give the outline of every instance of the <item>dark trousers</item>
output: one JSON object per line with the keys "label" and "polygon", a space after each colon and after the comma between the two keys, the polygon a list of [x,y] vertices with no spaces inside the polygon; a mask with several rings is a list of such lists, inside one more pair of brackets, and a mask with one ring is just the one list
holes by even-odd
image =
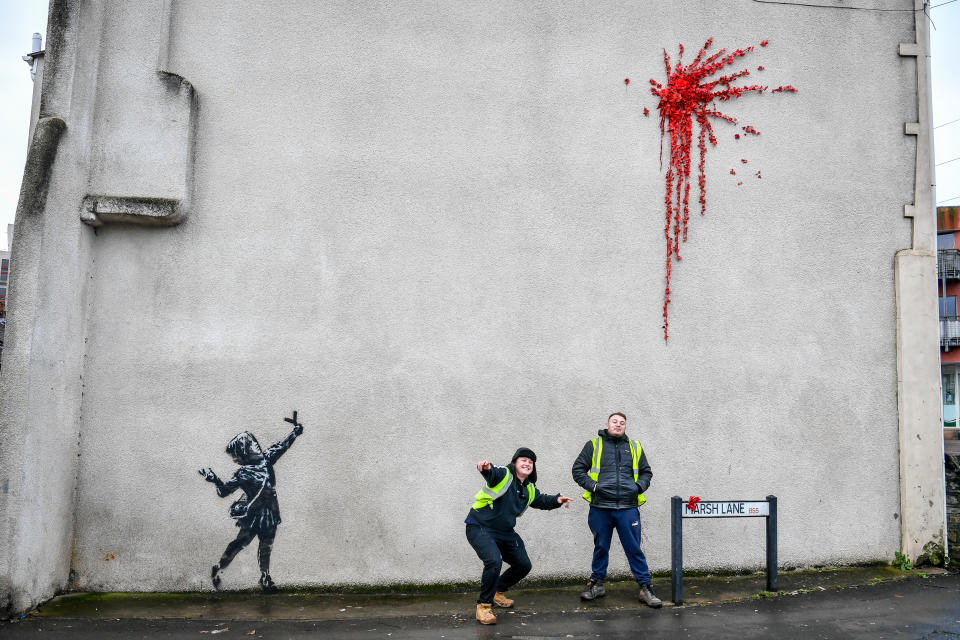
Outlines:
{"label": "dark trousers", "polygon": [[[500,531],[476,524],[466,524],[466,538],[484,564],[481,585],[481,592],[477,603],[492,603],[496,591],[506,591],[522,579],[530,572],[532,565],[526,552],[523,541],[515,531]],[[501,575],[502,562],[511,566]]]}
{"label": "dark trousers", "polygon": [[226,568],[240,551],[248,545],[255,537],[259,537],[258,559],[261,572],[269,575],[269,569],[272,547],[276,532],[276,527],[270,530],[257,532],[247,528],[241,528],[234,540],[229,543],[218,564],[221,569]]}
{"label": "dark trousers", "polygon": [[594,536],[594,548],[591,581],[603,581],[606,576],[613,529],[616,528],[621,544],[626,554],[630,568],[638,584],[642,585],[652,582],[645,556],[640,546],[641,529],[638,508],[616,509],[601,509],[590,507],[588,524]]}

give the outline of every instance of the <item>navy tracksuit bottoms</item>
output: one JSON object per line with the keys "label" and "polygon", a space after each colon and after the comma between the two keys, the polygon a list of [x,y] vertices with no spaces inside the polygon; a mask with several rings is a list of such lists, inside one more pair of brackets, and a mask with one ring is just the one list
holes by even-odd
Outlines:
{"label": "navy tracksuit bottoms", "polygon": [[588,525],[594,536],[594,548],[591,581],[600,582],[606,578],[613,529],[616,528],[621,544],[625,552],[631,570],[638,584],[642,585],[652,582],[645,556],[641,548],[641,529],[638,508],[616,509],[603,509],[591,507],[588,516]]}

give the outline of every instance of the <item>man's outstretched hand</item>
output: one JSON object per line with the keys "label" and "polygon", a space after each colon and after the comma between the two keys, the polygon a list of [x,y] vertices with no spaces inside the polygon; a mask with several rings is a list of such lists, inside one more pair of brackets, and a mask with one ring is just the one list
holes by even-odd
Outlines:
{"label": "man's outstretched hand", "polygon": [[562,495],[557,497],[558,504],[560,504],[566,508],[570,508],[570,503],[572,500],[572,498],[563,496]]}
{"label": "man's outstretched hand", "polygon": [[217,477],[215,473],[210,468],[204,468],[197,471],[202,476],[203,476],[206,481],[214,483],[217,481]]}
{"label": "man's outstretched hand", "polygon": [[482,472],[486,470],[490,470],[492,466],[490,462],[486,460],[481,460],[483,461],[478,462],[477,467],[478,471]]}

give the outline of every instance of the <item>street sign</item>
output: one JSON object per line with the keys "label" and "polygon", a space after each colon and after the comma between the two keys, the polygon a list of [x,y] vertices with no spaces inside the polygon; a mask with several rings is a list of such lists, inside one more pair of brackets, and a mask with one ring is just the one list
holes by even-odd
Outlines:
{"label": "street sign", "polygon": [[761,517],[766,517],[766,579],[768,591],[776,591],[778,582],[777,569],[777,497],[770,495],[763,501],[702,501],[697,497],[693,497],[688,501],[683,501],[681,497],[675,495],[671,500],[671,582],[672,600],[677,605],[682,605],[682,577],[683,519],[690,518]]}
{"label": "street sign", "polygon": [[684,502],[684,507],[682,513],[683,518],[732,517],[766,517],[770,514],[768,501],[697,501],[692,508],[689,502]]}

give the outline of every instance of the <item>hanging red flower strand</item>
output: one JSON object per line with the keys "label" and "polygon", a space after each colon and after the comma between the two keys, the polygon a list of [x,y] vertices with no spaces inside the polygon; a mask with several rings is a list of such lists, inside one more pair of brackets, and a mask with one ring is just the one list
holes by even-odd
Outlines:
{"label": "hanging red flower strand", "polygon": [[[670,158],[665,178],[665,196],[666,222],[664,229],[667,248],[663,317],[664,340],[668,341],[668,309],[670,301],[670,283],[672,262],[682,260],[679,249],[681,240],[686,243],[688,231],[690,179],[694,120],[699,126],[697,144],[699,152],[698,171],[699,202],[702,216],[706,212],[705,179],[706,141],[715,147],[717,143],[710,118],[719,118],[736,125],[737,119],[719,111],[715,103],[729,101],[751,92],[761,94],[769,88],[759,84],[743,86],[732,86],[737,79],[750,75],[749,69],[745,69],[709,80],[714,74],[754,50],[753,46],[728,53],[724,48],[707,57],[707,52],[713,41],[712,37],[702,47],[693,62],[685,66],[681,63],[684,49],[680,43],[677,61],[673,66],[669,56],[664,49],[664,61],[667,80],[665,86],[651,79],[651,92],[659,101],[661,140],[661,163],[664,138],[669,134]],[[778,87],[770,92],[796,92],[797,88],[787,85]],[[759,136],[758,131],[749,125],[740,128],[746,133]],[[761,46],[766,47],[769,41],[763,40]]]}

